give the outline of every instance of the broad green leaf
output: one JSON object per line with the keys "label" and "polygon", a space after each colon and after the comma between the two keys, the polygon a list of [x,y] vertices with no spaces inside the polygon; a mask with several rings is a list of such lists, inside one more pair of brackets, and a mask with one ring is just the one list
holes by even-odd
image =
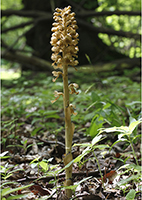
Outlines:
{"label": "broad green leaf", "polygon": [[104,121],[101,121],[104,119],[100,120],[100,117],[99,120],[94,120],[89,129],[89,135],[94,138],[94,136],[95,138],[98,133],[98,129],[99,131],[100,127],[101,129],[104,123]]}
{"label": "broad green leaf", "polygon": [[140,177],[140,175],[138,173],[137,175],[133,175],[125,179],[124,179],[117,183],[117,185],[122,186],[120,185],[124,185],[130,182],[131,181],[135,181],[139,179]]}
{"label": "broad green leaf", "polygon": [[37,135],[35,134],[43,128],[41,127],[37,127],[39,128],[34,129],[31,134],[31,136]]}
{"label": "broad green leaf", "polygon": [[118,169],[126,168],[127,169],[133,169],[140,172],[141,170],[142,172],[142,166],[141,166],[134,164],[126,164],[122,166]]}
{"label": "broad green leaf", "polygon": [[83,157],[81,153],[79,156],[78,156],[74,159],[74,163],[80,162],[80,161],[82,158]]}
{"label": "broad green leaf", "polygon": [[102,150],[106,148],[110,148],[109,145],[96,145],[92,148],[94,149],[98,148],[98,149]]}
{"label": "broad green leaf", "polygon": [[59,119],[60,117],[60,116],[56,114],[51,114],[53,115],[47,115],[46,118],[52,118]]}
{"label": "broad green leaf", "polygon": [[141,118],[139,121],[133,121],[129,126],[130,133],[132,133],[138,124],[142,123],[142,122]]}
{"label": "broad green leaf", "polygon": [[48,170],[48,164],[46,162],[42,161],[38,163],[40,164],[39,165],[46,171]]}
{"label": "broad green leaf", "polygon": [[1,195],[2,197],[8,194],[10,193],[8,193],[10,189],[11,190],[10,186],[9,188],[6,188],[2,189]]}
{"label": "broad green leaf", "polygon": [[87,155],[85,154],[90,153],[91,149],[90,150],[90,145],[85,149],[83,150],[81,155]]}
{"label": "broad green leaf", "polygon": [[102,136],[103,135],[97,135],[99,136],[95,136],[92,141],[92,146],[96,144],[98,142],[99,142]]}
{"label": "broad green leaf", "polygon": [[104,110],[110,107],[112,105],[110,103],[106,103],[103,107],[103,111]]}
{"label": "broad green leaf", "polygon": [[32,125],[36,122],[42,119],[40,118],[34,118],[31,123]]}
{"label": "broad green leaf", "polygon": [[129,117],[130,125],[132,122],[136,122],[137,120],[131,116],[130,112],[129,110],[130,119]]}
{"label": "broad green leaf", "polygon": [[108,132],[116,132],[129,133],[129,127],[125,126],[121,126],[119,127],[115,127],[103,129],[103,131]]}
{"label": "broad green leaf", "polygon": [[90,146],[90,143],[84,143],[82,144],[74,144],[73,147],[75,146],[86,147]]}
{"label": "broad green leaf", "polygon": [[136,193],[137,192],[133,189],[131,189],[126,196],[126,200],[134,200]]}
{"label": "broad green leaf", "polygon": [[6,151],[2,153],[1,152],[0,157],[1,157],[5,156],[9,151]]}
{"label": "broad green leaf", "polygon": [[112,132],[116,132],[117,131],[117,127],[113,126],[115,127],[107,128],[101,128],[99,132],[99,133],[108,132],[106,133]]}

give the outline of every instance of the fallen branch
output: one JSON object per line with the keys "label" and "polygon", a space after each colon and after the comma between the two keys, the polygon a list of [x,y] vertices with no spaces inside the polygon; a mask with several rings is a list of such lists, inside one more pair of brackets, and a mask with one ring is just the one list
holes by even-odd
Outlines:
{"label": "fallen branch", "polygon": [[13,62],[17,62],[23,64],[29,65],[30,68],[33,69],[33,65],[34,66],[39,68],[39,72],[41,70],[45,71],[49,71],[51,72],[52,70],[51,63],[40,58],[33,56],[28,56],[18,52],[10,51],[8,52],[2,52],[1,55],[2,58]]}
{"label": "fallen branch", "polygon": [[[103,63],[99,63],[95,65],[89,65],[81,66],[77,67],[77,70],[81,72],[83,72],[87,74],[94,73],[107,72],[111,72],[112,70],[115,71],[115,70],[120,72],[124,70],[125,69],[130,69],[136,66],[138,66],[138,68],[141,64],[141,58],[123,58],[125,59],[121,59],[115,60],[111,62]],[[69,73],[73,73],[73,72],[72,68],[69,68]]]}
{"label": "fallen branch", "polygon": [[[31,181],[35,180],[39,179],[37,180],[42,180],[46,182],[50,181],[50,180],[55,178],[55,176],[50,176],[36,177],[35,176],[33,177],[26,176],[25,178],[19,179],[15,181],[20,182],[22,182],[30,180]],[[83,176],[88,177],[90,176],[97,177],[101,176],[99,175],[99,171],[97,170],[90,172],[84,171],[86,172],[74,172],[72,173],[72,177]],[[58,175],[57,178],[61,178],[65,177],[65,173],[62,173]],[[102,174],[104,171],[105,170],[101,170]]]}

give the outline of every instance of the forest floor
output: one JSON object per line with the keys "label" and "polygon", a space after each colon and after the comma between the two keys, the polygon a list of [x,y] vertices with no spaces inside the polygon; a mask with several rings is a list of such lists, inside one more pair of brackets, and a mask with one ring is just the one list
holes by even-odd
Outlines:
{"label": "forest floor", "polygon": [[[70,98],[71,102],[76,106],[77,115],[72,117],[75,127],[72,150],[73,160],[73,169],[72,174],[73,180],[72,192],[73,194],[71,199],[82,200],[99,200],[104,199],[123,200],[141,199],[142,184],[141,173],[141,146],[140,107],[140,83],[135,81],[128,77],[115,75],[98,77],[91,75],[86,77],[82,72],[78,75],[70,75],[69,78],[80,86],[78,95]],[[64,119],[62,98],[59,98],[53,105],[50,100],[54,100],[54,90],[62,91],[62,80],[60,79],[53,83],[51,77],[44,73],[32,74],[26,72],[24,75],[17,79],[2,81],[2,117],[1,150],[1,194],[2,200],[19,199],[36,200],[51,199],[66,200],[64,183],[65,179],[65,173],[63,161],[63,156],[65,152],[65,140]]]}

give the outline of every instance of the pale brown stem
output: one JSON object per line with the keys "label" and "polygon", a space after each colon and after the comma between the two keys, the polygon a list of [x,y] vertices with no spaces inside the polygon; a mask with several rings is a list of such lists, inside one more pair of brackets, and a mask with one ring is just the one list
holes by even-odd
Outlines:
{"label": "pale brown stem", "polygon": [[[64,106],[65,122],[65,143],[66,153],[64,165],[68,164],[71,160],[72,162],[71,146],[72,148],[72,134],[73,136],[72,129],[71,116],[69,104],[69,96],[68,79],[68,73],[67,68],[69,68],[65,65],[63,65],[63,79],[64,95]],[[68,186],[72,185],[72,165],[66,169],[66,180],[65,185]],[[70,189],[66,189],[65,192],[68,198],[69,196],[69,199],[72,195],[72,190]]]}

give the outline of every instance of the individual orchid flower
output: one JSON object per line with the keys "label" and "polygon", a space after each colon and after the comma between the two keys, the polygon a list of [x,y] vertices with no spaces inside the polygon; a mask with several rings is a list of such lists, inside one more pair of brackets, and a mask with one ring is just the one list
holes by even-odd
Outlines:
{"label": "individual orchid flower", "polygon": [[54,95],[56,98],[56,99],[51,101],[52,103],[56,102],[58,98],[62,95],[63,97],[63,93],[62,92],[54,91]]}
{"label": "individual orchid flower", "polygon": [[75,90],[79,87],[78,84],[74,83],[70,84],[69,87],[70,91],[71,89],[70,94],[76,93],[74,94],[78,94],[80,93]]}
{"label": "individual orchid flower", "polygon": [[76,109],[76,106],[72,104],[69,105],[71,114],[76,115],[78,115],[76,114],[78,113],[73,111]]}
{"label": "individual orchid flower", "polygon": [[54,79],[52,79],[54,83],[56,81],[59,76],[63,74],[62,72],[58,71],[59,72],[55,71],[52,71],[53,76],[57,77]]}

